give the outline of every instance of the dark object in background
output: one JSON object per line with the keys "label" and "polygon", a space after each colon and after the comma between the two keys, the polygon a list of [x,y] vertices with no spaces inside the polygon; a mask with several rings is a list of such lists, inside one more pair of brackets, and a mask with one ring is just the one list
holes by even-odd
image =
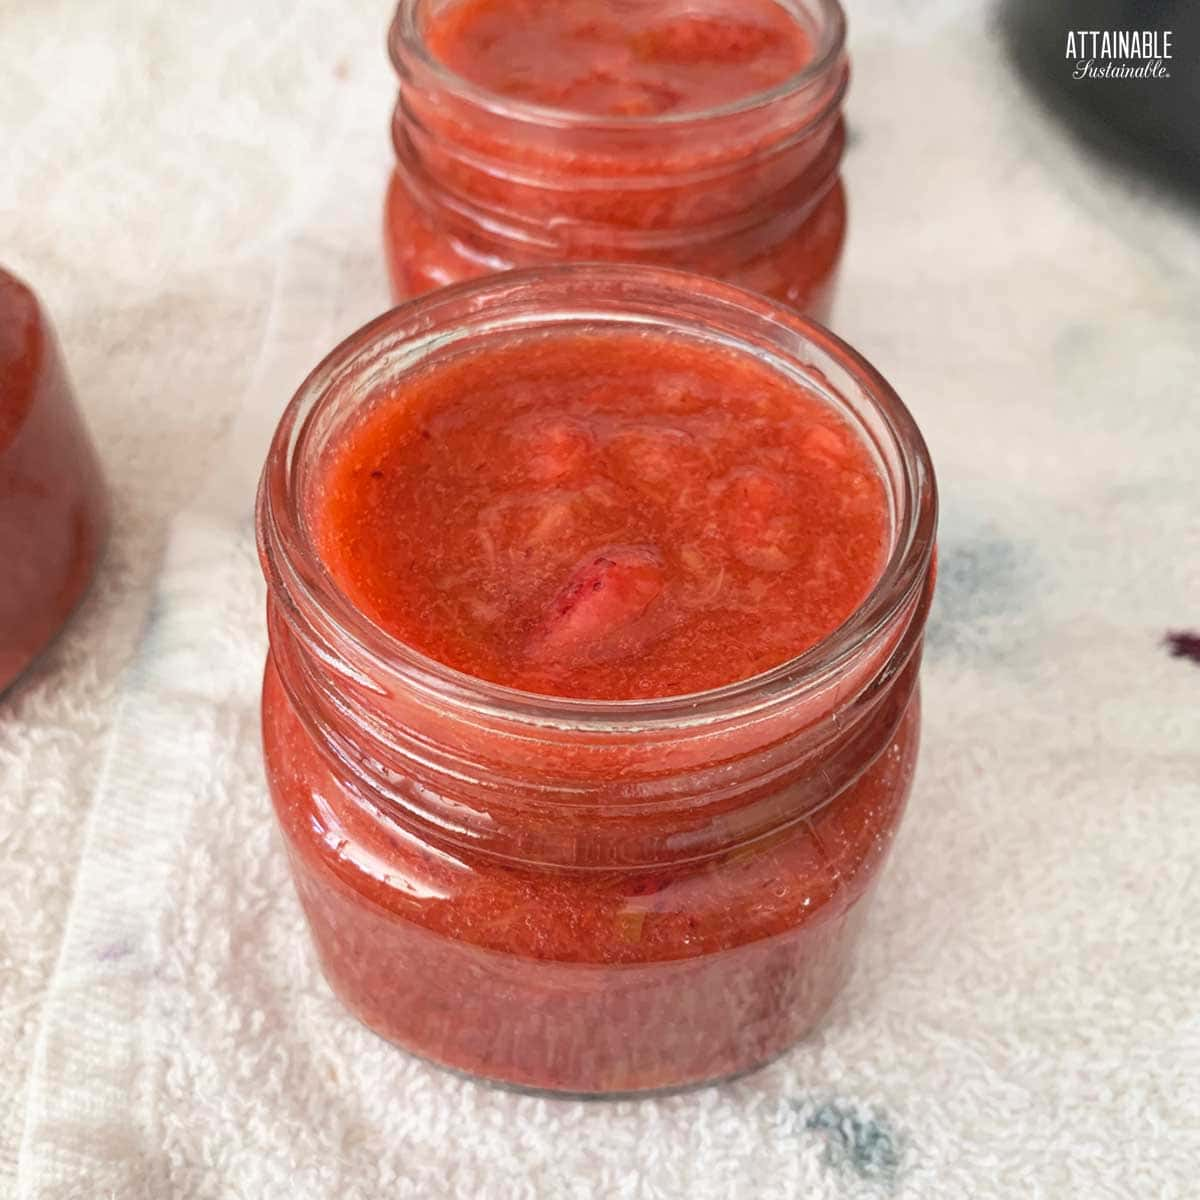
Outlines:
{"label": "dark object in background", "polygon": [[[1181,189],[1200,202],[1200,4],[1195,0],[1004,0],[1000,9],[1000,26],[1017,69],[1048,106],[1095,150]],[[1074,78],[1076,60],[1067,57],[1067,36],[1069,31],[1171,31],[1171,58],[1164,61],[1169,78]],[[1101,70],[1110,61],[1138,65],[1138,60],[1095,58]]]}

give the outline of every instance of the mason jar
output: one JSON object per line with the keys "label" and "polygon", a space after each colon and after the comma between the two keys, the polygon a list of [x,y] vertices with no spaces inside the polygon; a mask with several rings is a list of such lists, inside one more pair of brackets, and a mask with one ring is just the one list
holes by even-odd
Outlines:
{"label": "mason jar", "polygon": [[[915,770],[919,736],[918,671],[933,578],[936,489],[926,448],[912,417],[878,372],[839,339],[785,307],[717,281],[658,269],[593,266],[521,272],[450,288],[393,310],[347,339],[312,372],[282,417],[262,474],[257,513],[260,556],[268,584],[269,653],[264,677],[262,719],[267,778],[300,900],[327,980],[348,1009],[376,1032],[417,1055],[463,1072],[523,1088],[594,1095],[672,1088],[737,1075],[772,1059],[810,1031],[843,987],[868,901],[902,816]],[[886,548],[878,579],[847,619],[810,649],[767,671],[698,693],[599,701],[523,691],[453,669],[384,630],[340,588],[318,553],[313,514],[323,501],[322,468],[385,394],[484,345],[533,343],[548,330],[565,339],[630,327],[769,361],[797,388],[831,406],[871,451],[886,498]]]}
{"label": "mason jar", "polygon": [[820,320],[827,320],[847,227],[845,195],[839,172],[845,138],[841,110],[848,80],[844,17],[836,0],[779,0],[811,50],[801,69],[777,84],[714,107],[616,115],[534,103],[473,83],[444,64],[431,44],[431,32],[453,5],[444,0],[401,0],[390,32],[390,52],[401,81],[392,126],[396,163],[385,202],[384,243],[396,299],[488,273],[562,262],[606,260],[679,268],[709,274],[779,299]]}

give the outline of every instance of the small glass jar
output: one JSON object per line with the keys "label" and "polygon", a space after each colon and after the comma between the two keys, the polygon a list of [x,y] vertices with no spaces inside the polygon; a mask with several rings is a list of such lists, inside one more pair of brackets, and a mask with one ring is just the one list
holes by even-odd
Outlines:
{"label": "small glass jar", "polygon": [[[269,652],[263,690],[263,733],[268,782],[303,907],[327,978],[346,1006],[370,1027],[411,1052],[466,1073],[527,1088],[592,1095],[671,1088],[732,1076],[770,1060],[812,1029],[844,982],[868,896],[886,856],[909,793],[918,747],[917,675],[931,588],[937,496],[925,445],[909,414],[884,380],[848,346],[787,308],[711,279],[648,268],[584,266],[521,272],[447,289],[390,312],[348,339],[311,374],[285,413],[268,454],[257,504],[260,555],[268,583]],[[871,446],[885,484],[891,519],[888,557],[877,585],[844,625],[804,654],[766,673],[707,692],[641,701],[593,701],[534,695],[472,678],[423,656],[371,623],[334,585],[315,552],[311,522],[319,464],[388,385],[494,337],[613,326],[708,339],[767,360],[833,405]]]}
{"label": "small glass jar", "polygon": [[401,0],[390,34],[390,51],[402,83],[392,125],[397,162],[385,201],[384,241],[395,297],[402,300],[443,285],[510,268],[574,261],[615,260],[703,272],[785,301],[817,319],[827,320],[846,231],[846,203],[839,172],[844,140],[841,106],[848,80],[844,17],[836,0],[779,0],[810,37],[814,56],[804,69],[770,90],[715,109],[641,117],[608,117],[523,102],[479,87],[440,63],[427,46],[426,30],[448,0]]}
{"label": "small glass jar", "polygon": [[17,678],[66,622],[91,581],[107,528],[108,505],[100,467],[70,387],[53,332],[30,288],[0,269],[0,565],[0,692]]}

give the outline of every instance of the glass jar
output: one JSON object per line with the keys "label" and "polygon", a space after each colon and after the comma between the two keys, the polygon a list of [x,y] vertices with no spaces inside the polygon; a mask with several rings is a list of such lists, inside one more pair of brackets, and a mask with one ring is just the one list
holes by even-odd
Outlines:
{"label": "glass jar", "polygon": [[[870,889],[884,861],[909,793],[918,747],[917,675],[930,593],[937,496],[926,448],[909,414],[883,379],[846,344],[786,308],[715,280],[649,268],[588,266],[513,273],[440,291],[389,313],[346,340],[308,378],[283,416],[265,464],[257,506],[260,554],[268,584],[269,652],[262,695],[266,773],[300,897],[326,977],[345,1005],[372,1029],[416,1054],[476,1076],[546,1091],[604,1095],[675,1087],[730,1076],[768,1061],[810,1030],[843,985]],[[475,679],[423,656],[371,623],[334,585],[315,553],[311,518],[317,467],[390,384],[500,335],[534,336],[547,329],[635,328],[708,339],[766,360],[835,407],[873,450],[886,490],[891,519],[888,557],[877,585],[844,625],[804,654],[768,672],[705,693],[638,701],[594,701],[535,695]]]}
{"label": "glass jar", "polygon": [[848,80],[844,17],[836,0],[779,0],[809,36],[814,56],[802,70],[774,88],[718,108],[642,117],[608,117],[528,103],[478,87],[440,63],[429,50],[425,31],[450,0],[401,0],[390,34],[390,51],[401,80],[392,126],[397,162],[385,201],[385,248],[395,295],[400,300],[443,285],[506,269],[569,261],[616,260],[699,271],[762,292],[821,320],[827,319],[846,231],[846,203],[839,172],[844,140],[841,106]]}
{"label": "glass jar", "polygon": [[107,500],[98,462],[73,396],[52,330],[31,290],[11,275],[0,269],[0,564],[0,692],[16,679],[66,622],[91,580],[107,527]]}

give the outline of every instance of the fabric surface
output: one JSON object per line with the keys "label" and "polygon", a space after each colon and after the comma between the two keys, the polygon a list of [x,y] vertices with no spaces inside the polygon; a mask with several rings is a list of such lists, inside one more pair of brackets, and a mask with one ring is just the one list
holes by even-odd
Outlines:
{"label": "fabric surface", "polygon": [[0,703],[0,1191],[27,1200],[326,1197],[510,1198],[1193,1197],[1200,1191],[1200,664],[1167,653],[1166,631],[1200,627],[1196,380],[1200,375],[1200,222],[1069,142],[1021,89],[982,9],[918,2],[851,11],[855,70],[847,176],[852,232],[834,325],[890,378],[927,432],[942,488],[941,578],[925,670],[925,737],[918,783],[845,996],[819,1034],[766,1070],[737,1082],[660,1100],[582,1103],[513,1095],[449,1075],[397,1053],[358,1026],[329,995],[310,951],[267,804],[259,759],[256,697],[265,640],[250,517],[254,482],[269,430],[301,377],[330,346],[388,302],[377,240],[393,83],[382,47],[387,3],[201,0],[188,6],[0,0],[0,261],[32,280],[53,316],[116,495],[116,528],[97,586],[61,639]]}

